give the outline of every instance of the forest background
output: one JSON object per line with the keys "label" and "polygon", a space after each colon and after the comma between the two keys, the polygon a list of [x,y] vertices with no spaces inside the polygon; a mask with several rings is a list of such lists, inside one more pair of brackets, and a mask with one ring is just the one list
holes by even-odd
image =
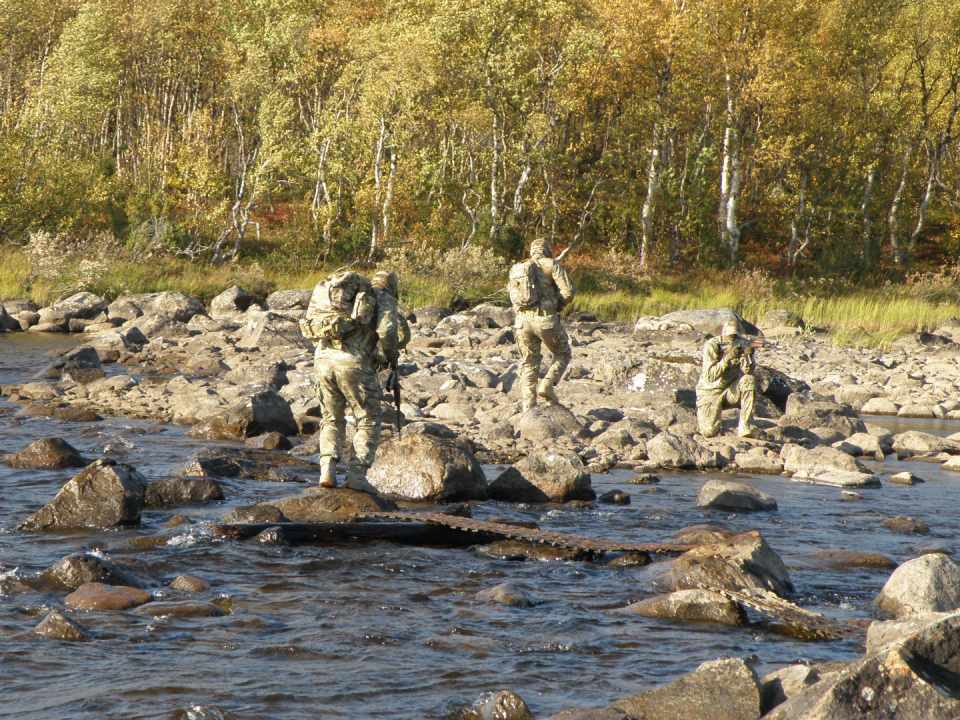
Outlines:
{"label": "forest background", "polygon": [[408,306],[501,298],[506,269],[538,235],[572,251],[566,262],[583,292],[574,308],[625,319],[686,307],[730,305],[753,317],[771,308],[796,309],[810,323],[833,329],[840,341],[883,345],[902,332],[932,328],[958,311],[960,236],[960,118],[960,4],[952,0],[210,0],[0,0],[0,295],[49,302],[82,288],[106,295],[176,288],[208,299],[236,281],[252,290],[311,286],[328,270],[351,263],[397,269]]}

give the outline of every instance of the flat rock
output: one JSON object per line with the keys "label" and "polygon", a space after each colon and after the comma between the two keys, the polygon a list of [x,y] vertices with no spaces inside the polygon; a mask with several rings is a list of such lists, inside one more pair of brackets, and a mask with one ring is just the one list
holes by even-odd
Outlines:
{"label": "flat rock", "polygon": [[138,523],[145,499],[147,482],[135,469],[107,458],[96,461],[65,484],[53,501],[19,525],[17,529],[30,529],[35,530],[73,528],[103,528]]}
{"label": "flat rock", "polygon": [[617,701],[611,706],[639,720],[754,720],[760,718],[760,692],[758,679],[754,671],[739,658],[730,658],[703,663],[692,673],[681,677],[669,685],[642,692]]}
{"label": "flat rock", "polygon": [[89,462],[81,456],[78,450],[65,441],[59,438],[45,438],[34,442],[19,453],[2,456],[2,461],[15,468],[57,469],[86,467]]}
{"label": "flat rock", "polygon": [[812,393],[793,393],[788,398],[783,416],[777,421],[780,426],[794,426],[809,430],[818,427],[828,428],[838,431],[845,437],[858,433],[866,433],[866,426],[852,407],[824,399],[820,399]]}
{"label": "flat rock", "polygon": [[953,455],[960,455],[960,443],[928,433],[917,431],[907,431],[894,436],[893,449],[905,457],[912,455],[919,455],[944,452]]}
{"label": "flat rock", "polygon": [[880,397],[869,399],[864,403],[859,412],[865,415],[887,415],[892,416],[898,414],[899,406],[888,398]]}
{"label": "flat rock", "polygon": [[730,538],[734,537],[739,534],[734,530],[724,526],[712,524],[702,524],[683,528],[672,534],[678,544],[699,545],[710,545],[722,542]]}
{"label": "flat rock", "polygon": [[501,583],[501,584],[482,590],[477,593],[476,598],[481,601],[497,603],[510,606],[527,608],[535,605],[534,601],[524,591],[509,583]]}
{"label": "flat rock", "polygon": [[784,468],[784,461],[779,457],[764,455],[758,455],[746,453],[737,453],[735,457],[735,463],[740,473],[747,474],[755,474],[778,475],[782,473]]}
{"label": "flat rock", "polygon": [[32,631],[36,634],[47,639],[76,642],[85,642],[91,640],[80,624],[56,610],[52,610],[45,617]]}
{"label": "flat rock", "polygon": [[517,561],[531,560],[544,562],[559,561],[579,562],[589,558],[589,553],[576,549],[557,547],[541,543],[533,543],[516,540],[502,540],[477,547],[477,552],[482,555],[500,560]]}
{"label": "flat rock", "polygon": [[572,500],[593,500],[596,496],[591,485],[591,476],[575,453],[570,452],[532,453],[502,473],[489,487],[490,498],[515,502],[566,502]]}
{"label": "flat rock", "polygon": [[113,586],[97,582],[82,585],[64,599],[65,607],[81,610],[98,610],[121,611],[137,607],[153,600],[152,593],[135,587],[119,586]]}
{"label": "flat rock", "polygon": [[921,630],[932,624],[937,623],[957,613],[956,611],[948,612],[933,612],[906,616],[902,619],[884,621],[880,620],[872,622],[868,628],[866,642],[866,653],[870,654],[891,643],[896,642]]}
{"label": "flat rock", "polygon": [[382,512],[397,511],[397,506],[392,501],[364,492],[343,488],[314,488],[307,494],[270,501],[269,505],[278,510],[288,519],[295,522],[321,522],[331,520],[342,520],[344,516]]}
{"label": "flat rock", "polygon": [[905,516],[898,516],[900,517],[891,518],[883,521],[882,524],[893,532],[904,534],[925,534],[929,533],[929,526],[922,520],[917,520],[911,517]]}
{"label": "flat rock", "polygon": [[451,502],[488,499],[486,479],[479,461],[465,445],[456,441],[425,434],[413,434],[400,439],[381,443],[374,462],[367,474],[367,481],[375,492],[409,500],[422,500],[434,502]]}
{"label": "flat rock", "polygon": [[[924,482],[923,480],[911,472],[905,471],[887,476],[885,479],[887,483],[896,485],[907,486],[912,486]],[[960,460],[960,456],[958,456],[958,460]],[[949,464],[949,462],[944,464],[945,465]]]}
{"label": "flat rock", "polygon": [[703,507],[737,511],[774,511],[778,509],[777,501],[770,495],[743,483],[724,480],[709,480],[702,488],[697,499],[697,507]]}
{"label": "flat rock", "polygon": [[134,612],[138,614],[154,617],[169,616],[190,618],[197,617],[219,617],[225,615],[222,609],[211,603],[196,601],[157,601],[138,607]]}
{"label": "flat rock", "polygon": [[951,560],[943,554],[928,554],[903,563],[890,577],[874,601],[881,609],[899,616],[932,612],[948,612],[960,608],[960,568]]}
{"label": "flat rock", "polygon": [[868,487],[880,485],[879,478],[848,454],[835,448],[819,446],[809,449],[788,442],[781,450],[781,456],[784,461],[784,473],[796,481],[844,487]]}
{"label": "flat rock", "polygon": [[279,508],[269,504],[262,504],[253,506],[238,506],[231,513],[224,517],[223,522],[227,524],[250,524],[283,523],[290,521]]}
{"label": "flat rock", "polygon": [[840,550],[826,550],[799,555],[798,558],[811,566],[818,567],[841,569],[852,568],[860,568],[891,571],[897,569],[897,562],[882,554],[862,551]]}
{"label": "flat rock", "polygon": [[746,625],[746,614],[740,605],[717,593],[698,589],[676,591],[634,603],[619,611],[625,613],[642,615],[648,617],[686,622],[705,622],[731,626],[742,627]]}
{"label": "flat rock", "polygon": [[147,486],[145,498],[145,505],[151,507],[173,507],[196,504],[224,499],[222,486],[212,478],[196,478],[176,477],[151,483]]}

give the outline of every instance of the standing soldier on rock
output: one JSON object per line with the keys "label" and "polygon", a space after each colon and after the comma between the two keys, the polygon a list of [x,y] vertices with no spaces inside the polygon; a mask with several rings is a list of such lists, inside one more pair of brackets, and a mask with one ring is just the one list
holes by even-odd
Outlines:
{"label": "standing soldier on rock", "polygon": [[320,487],[336,487],[336,466],[341,457],[346,433],[345,408],[349,403],[356,421],[349,472],[344,486],[359,489],[369,489],[365,474],[375,458],[381,435],[381,407],[382,393],[372,359],[378,350],[392,363],[397,361],[397,305],[388,291],[375,287],[364,275],[345,271],[332,274],[315,287],[306,313],[300,324],[303,333],[315,343],[315,385],[321,406],[322,422],[319,438],[321,475]]}
{"label": "standing soldier on rock", "polygon": [[[515,324],[517,345],[521,356],[520,382],[523,413],[537,406],[538,396],[553,404],[560,403],[555,388],[571,359],[572,354],[568,337],[558,313],[573,300],[576,290],[570,276],[551,256],[551,247],[545,239],[537,239],[530,246],[530,259],[512,266],[509,274],[508,289],[512,305],[517,311]],[[541,347],[544,343],[553,355],[552,362],[544,378],[538,382],[542,358]]]}
{"label": "standing soldier on rock", "polygon": [[736,320],[729,320],[723,326],[720,338],[712,338],[706,342],[703,351],[702,371],[696,388],[698,426],[702,435],[707,438],[715,437],[720,433],[722,413],[725,408],[740,408],[737,434],[741,437],[753,437],[750,421],[753,417],[756,390],[755,361],[752,348],[743,346],[740,326]]}

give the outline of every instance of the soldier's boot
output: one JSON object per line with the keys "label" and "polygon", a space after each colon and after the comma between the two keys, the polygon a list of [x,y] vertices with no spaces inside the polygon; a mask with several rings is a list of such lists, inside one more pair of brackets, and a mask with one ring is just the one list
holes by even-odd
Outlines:
{"label": "soldier's boot", "polygon": [[552,404],[559,404],[560,400],[555,391],[553,381],[549,379],[540,380],[537,391],[538,396],[545,399]]}
{"label": "soldier's boot", "polygon": [[754,438],[754,433],[753,428],[747,423],[742,423],[738,425],[737,431],[737,435],[742,438]]}
{"label": "soldier's boot", "polygon": [[521,413],[525,413],[537,407],[537,401],[535,396],[533,399],[528,400],[524,400],[521,405]]}
{"label": "soldier's boot", "polygon": [[377,490],[367,479],[367,468],[361,467],[351,467],[343,487],[355,490],[376,494]]}
{"label": "soldier's boot", "polygon": [[320,467],[321,471],[319,481],[319,487],[336,487],[336,480],[335,476],[336,468],[336,463],[333,457],[326,456],[320,459]]}

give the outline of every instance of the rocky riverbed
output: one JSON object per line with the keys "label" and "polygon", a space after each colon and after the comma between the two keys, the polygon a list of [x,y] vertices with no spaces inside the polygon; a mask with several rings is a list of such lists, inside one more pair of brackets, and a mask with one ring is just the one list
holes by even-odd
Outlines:
{"label": "rocky riverbed", "polygon": [[[316,553],[334,553],[338,576],[383,560],[401,573],[431,565],[429,581],[380,613],[360,612],[365,621],[394,628],[391,612],[430,618],[419,605],[451,594],[467,600],[438,611],[454,629],[430,639],[368,633],[386,647],[427,646],[456,657],[498,656],[506,646],[491,631],[516,613],[540,613],[542,647],[521,635],[505,641],[516,652],[526,641],[538,664],[552,653],[571,653],[541,624],[544,615],[575,626],[585,648],[596,611],[608,615],[576,661],[546,662],[546,691],[535,690],[536,667],[522,670],[515,685],[507,674],[438,679],[444,699],[395,701],[385,710],[349,694],[349,676],[330,668],[324,643],[306,643],[342,687],[321,703],[356,717],[543,717],[576,706],[603,710],[562,712],[556,717],[711,717],[701,700],[724,687],[724,717],[874,717],[895,702],[926,717],[956,717],[955,611],[960,605],[960,573],[949,557],[957,523],[939,511],[955,499],[951,473],[960,470],[960,442],[949,431],[959,416],[960,350],[949,327],[904,339],[890,352],[837,348],[787,314],[773,314],[748,329],[764,333],[756,439],[697,435],[693,392],[702,344],[733,312],[693,311],[623,325],[579,314],[567,319],[575,356],[559,392],[564,404],[519,414],[511,310],[487,304],[458,315],[434,306],[412,311],[413,339],[402,361],[404,440],[389,433],[370,476],[381,497],[346,491],[297,493],[316,476],[311,437],[320,422],[312,388],[312,353],[296,327],[310,291],[284,291],[262,299],[233,287],[206,307],[179,293],[124,297],[110,304],[86,292],[39,311],[25,303],[7,303],[0,319],[13,347],[34,349],[3,354],[2,378],[6,429],[8,502],[2,518],[3,633],[13,633],[29,657],[42,637],[115,645],[118,638],[145,638],[153,618],[175,623],[177,638],[209,628],[240,635],[255,610],[251,587],[212,563],[224,551],[250,575],[283,569],[282,594],[294,603],[290,566],[324,571]],[[288,545],[284,522],[336,522],[397,507],[451,512],[597,537],[696,545],[680,558],[593,557],[511,541],[466,550],[414,550],[381,543],[340,549]],[[808,668],[811,642],[784,639],[776,615],[764,618],[741,592],[769,593],[756,602],[792,601],[785,614],[811,609],[847,626],[846,635],[811,647],[828,664]],[[667,633],[684,652],[654,671],[625,670],[634,660],[615,638],[626,627]],[[297,717],[306,706],[291,697],[272,707],[259,689],[252,704],[137,712],[121,702],[119,716],[208,717],[214,712]],[[273,524],[252,550],[220,548],[211,525],[219,520]],[[465,551],[477,582],[438,582],[437,571],[461,575]],[[364,594],[389,595],[386,578],[363,571]],[[271,608],[272,621],[305,628],[303,615]],[[40,362],[30,337],[68,351]],[[530,706],[513,696],[479,696],[498,687],[515,690]],[[517,576],[517,560],[564,561],[560,566],[529,564]],[[216,585],[244,588],[237,602]],[[770,637],[780,649],[764,658],[763,641]],[[875,673],[907,658],[904,672]],[[191,547],[183,566],[173,558],[184,544]],[[692,670],[675,683],[636,694]],[[354,668],[378,667],[374,656]],[[895,616],[907,625],[882,625]]]}

